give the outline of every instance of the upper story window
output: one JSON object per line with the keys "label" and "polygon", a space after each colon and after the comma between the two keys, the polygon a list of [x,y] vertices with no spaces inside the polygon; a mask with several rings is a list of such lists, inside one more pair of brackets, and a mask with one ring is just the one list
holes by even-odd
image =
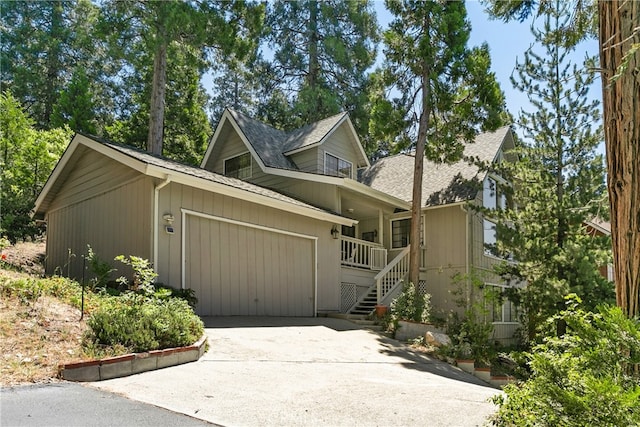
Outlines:
{"label": "upper story window", "polygon": [[483,186],[483,204],[485,208],[492,209],[504,209],[507,205],[507,200],[505,195],[500,186],[495,178],[487,176],[484,181]]}
{"label": "upper story window", "polygon": [[325,153],[325,174],[333,176],[342,177],[352,178],[352,171],[353,167],[352,163],[342,159],[329,153]]}
{"label": "upper story window", "polygon": [[224,160],[224,175],[231,177],[242,179],[246,179],[251,177],[251,169],[252,163],[251,156],[249,152],[233,157]]}

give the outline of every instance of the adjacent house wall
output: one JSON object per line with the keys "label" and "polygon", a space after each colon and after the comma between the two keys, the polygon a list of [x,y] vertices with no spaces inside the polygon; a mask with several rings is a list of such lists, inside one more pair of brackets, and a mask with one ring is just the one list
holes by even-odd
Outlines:
{"label": "adjacent house wall", "polygon": [[[81,280],[83,272],[83,263],[82,256],[87,254],[87,245],[90,245],[99,258],[115,265],[113,258],[118,255],[134,255],[149,259],[151,255],[151,215],[153,192],[152,183],[134,170],[93,151],[86,151],[78,161],[72,171],[63,184],[47,213],[47,257],[45,262],[46,274],[53,274],[57,272]],[[128,274],[128,269],[121,265],[116,275]],[[90,277],[91,272],[87,269],[86,278]]]}

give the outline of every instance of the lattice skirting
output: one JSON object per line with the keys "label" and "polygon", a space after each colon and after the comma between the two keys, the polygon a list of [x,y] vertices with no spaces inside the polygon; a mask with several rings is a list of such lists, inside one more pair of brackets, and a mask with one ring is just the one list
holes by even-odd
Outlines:
{"label": "lattice skirting", "polygon": [[418,282],[418,286],[417,290],[419,294],[424,295],[428,293],[427,290],[426,280],[419,280]]}
{"label": "lattice skirting", "polygon": [[345,314],[357,301],[357,287],[355,283],[341,282],[341,304],[340,311]]}

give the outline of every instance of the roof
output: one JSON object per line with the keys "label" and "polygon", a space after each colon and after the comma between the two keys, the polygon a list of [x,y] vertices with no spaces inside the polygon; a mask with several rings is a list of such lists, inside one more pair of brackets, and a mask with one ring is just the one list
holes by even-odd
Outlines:
{"label": "roof", "polygon": [[593,217],[592,219],[585,221],[585,224],[595,230],[600,232],[605,235],[611,235],[611,223],[599,217]]}
{"label": "roof", "polygon": [[[247,142],[265,166],[271,168],[299,171],[298,166],[287,156],[321,144],[341,125],[346,122],[349,126],[354,140],[354,145],[360,156],[361,165],[369,165],[367,157],[363,150],[353,127],[348,119],[348,114],[343,112],[295,130],[287,132],[279,130],[237,111],[227,108],[220,122],[222,124],[227,113],[236,124]],[[203,166],[206,162],[211,150],[208,149],[202,164]],[[211,147],[217,141],[213,140],[210,144]]]}
{"label": "roof", "polygon": [[[49,178],[36,202],[35,214],[45,212],[52,197],[47,194],[73,154],[79,144],[90,147],[106,147],[115,153],[119,153],[136,162],[159,169],[153,173],[147,168],[142,168],[147,175],[165,177],[171,175],[173,181],[179,182],[181,178],[190,177],[195,178],[203,183],[210,183],[220,185],[246,193],[246,200],[257,201],[257,195],[283,204],[291,209],[297,208],[302,209],[310,216],[315,212],[322,215],[325,219],[331,219],[339,223],[347,219],[337,214],[263,187],[238,179],[221,175],[201,168],[187,165],[128,146],[105,141],[95,137],[80,134],[76,134],[68,148]],[[135,168],[141,170],[140,166]]]}
{"label": "roof", "polygon": [[[507,138],[512,138],[509,126],[501,128],[494,132],[489,132],[478,134],[474,142],[466,145],[463,159],[453,164],[440,164],[425,160],[424,164],[422,198],[424,207],[436,206],[465,201],[475,198],[486,173],[480,169],[476,162],[489,163],[493,162]],[[411,202],[412,198],[414,162],[416,156],[409,154],[399,154],[378,160],[375,164],[363,171],[360,177],[361,182],[377,190],[390,194],[407,202]]]}

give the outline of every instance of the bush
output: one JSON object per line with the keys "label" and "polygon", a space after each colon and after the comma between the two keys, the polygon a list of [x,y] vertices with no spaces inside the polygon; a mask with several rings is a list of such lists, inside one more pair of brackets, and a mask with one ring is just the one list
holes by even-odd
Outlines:
{"label": "bush", "polygon": [[159,349],[183,346],[192,344],[202,336],[204,329],[203,323],[193,311],[186,301],[178,298],[160,299],[129,292],[117,297],[112,297],[90,316],[88,323],[90,329],[85,336],[85,347],[91,347],[95,345],[113,346],[121,345],[133,352],[140,352]]}
{"label": "bush", "polygon": [[[546,324],[547,337],[527,355],[531,376],[526,382],[505,386],[505,395],[494,396],[494,402],[500,407],[492,423],[498,426],[587,426],[623,426],[640,425],[640,379],[637,368],[640,361],[640,320],[627,318],[618,307],[600,307],[596,313],[588,312],[578,308],[580,301],[575,296],[570,299],[566,310],[548,320]],[[559,320],[566,321],[567,333],[558,339],[556,325]]]}
{"label": "bush", "polygon": [[419,322],[427,322],[431,311],[430,298],[430,294],[421,294],[413,283],[408,283],[403,286],[402,292],[398,297],[393,300],[390,307],[393,318],[397,320],[409,320]]}

